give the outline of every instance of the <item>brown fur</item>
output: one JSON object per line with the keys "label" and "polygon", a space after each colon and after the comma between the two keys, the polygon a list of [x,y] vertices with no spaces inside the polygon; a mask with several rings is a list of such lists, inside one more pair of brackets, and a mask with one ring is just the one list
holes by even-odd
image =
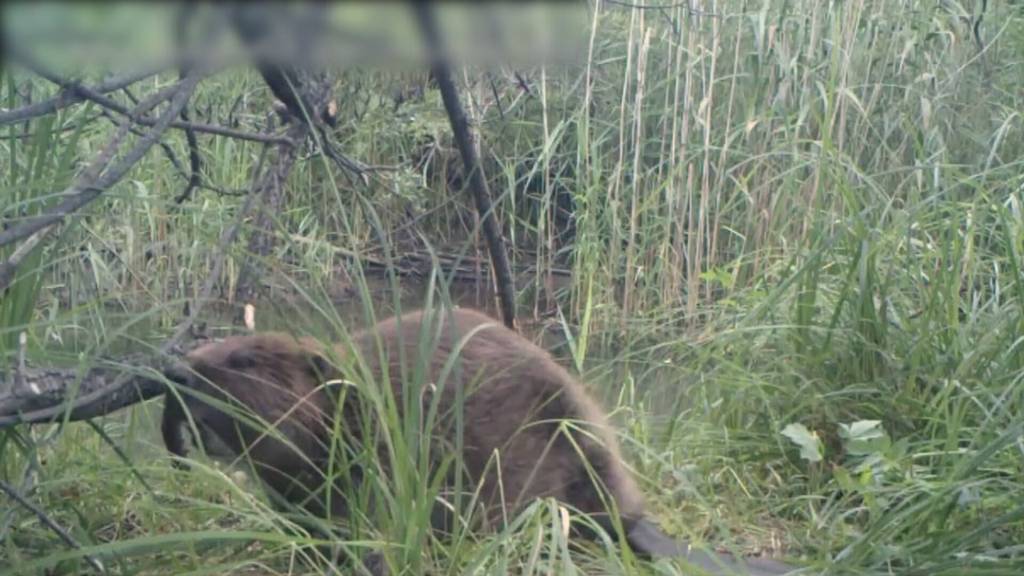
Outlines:
{"label": "brown fur", "polygon": [[[622,465],[617,446],[602,412],[585,392],[581,384],[542,349],[480,312],[460,309],[438,313],[429,324],[444,323],[439,342],[430,355],[429,382],[435,382],[441,396],[441,413],[455,407],[457,387],[464,387],[464,463],[473,481],[483,480],[485,500],[493,515],[513,511],[539,497],[553,497],[586,513],[600,513],[608,510],[591,478],[591,472],[604,482],[620,513],[630,517],[642,514],[643,500],[633,480]],[[387,368],[396,397],[402,392],[400,357],[416,358],[423,312],[415,312],[380,322],[375,328],[386,351]],[[382,373],[373,330],[357,336],[358,344],[375,377]],[[441,383],[437,379],[462,338],[468,338],[458,352],[459,372]],[[564,426],[566,420],[586,430],[582,434]],[[501,463],[493,460],[496,451]]]}
{"label": "brown fur", "polygon": [[[429,382],[434,386],[417,391],[426,407],[436,398],[442,418],[437,432],[444,441],[454,442],[453,410],[463,392],[463,463],[472,485],[482,481],[481,495],[489,523],[494,523],[537,498],[550,496],[580,511],[607,520],[611,503],[622,519],[631,543],[648,552],[693,558],[688,549],[671,541],[644,519],[644,499],[623,463],[605,416],[580,383],[543,350],[479,311],[458,309],[433,313],[419,311],[386,320],[352,337],[357,355],[347,354],[345,345],[328,351],[314,341],[273,333],[231,337],[190,352],[186,360],[198,378],[172,373],[171,378],[218,399],[232,398],[270,423],[280,422],[279,428],[291,445],[261,434],[264,429],[239,425],[238,419],[204,401],[183,395],[197,424],[216,435],[236,453],[248,452],[258,474],[273,490],[296,503],[318,487],[332,434],[333,397],[320,386],[326,379],[343,377],[360,388],[387,378],[399,406],[408,383]],[[181,427],[186,422],[183,407],[169,394],[163,425],[164,438],[172,453],[185,455]],[[413,374],[420,352],[422,328],[433,348],[427,351],[424,378],[403,378],[402,374]],[[346,402],[342,426],[353,440],[359,437],[358,415]],[[343,490],[333,492],[333,513],[344,513]],[[442,381],[446,365],[458,347],[458,366]],[[322,502],[304,503],[311,511],[324,512]]]}
{"label": "brown fur", "polygon": [[318,386],[322,367],[317,364],[317,358],[303,351],[316,348],[316,341],[277,334],[235,337],[201,346],[186,356],[188,368],[169,371],[167,377],[187,386],[177,391],[184,406],[172,391],[167,394],[162,424],[164,441],[170,451],[181,457],[187,453],[182,427],[189,426],[186,406],[207,449],[212,444],[227,448],[212,456],[243,456],[262,480],[281,495],[295,501],[307,495],[301,488],[314,487],[320,463],[327,453],[323,438],[328,428],[329,401],[324,390]]}

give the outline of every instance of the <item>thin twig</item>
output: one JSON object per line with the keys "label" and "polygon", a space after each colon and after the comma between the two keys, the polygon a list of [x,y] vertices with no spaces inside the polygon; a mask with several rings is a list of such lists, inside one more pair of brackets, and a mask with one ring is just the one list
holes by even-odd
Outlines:
{"label": "thin twig", "polygon": [[[200,133],[223,136],[235,139],[266,144],[290,144],[290,140],[287,136],[283,135],[260,134],[238,130],[218,125],[190,122],[175,121],[170,123],[171,128],[186,130],[191,130]],[[139,122],[143,124],[150,125],[153,121],[148,118],[142,118]]]}
{"label": "thin twig", "polygon": [[498,108],[499,118],[501,121],[505,121],[505,112],[501,101],[501,97],[498,91],[493,75],[489,72],[485,74],[494,99],[495,104]]}
{"label": "thin twig", "polygon": [[[189,175],[185,170],[175,151],[166,141],[160,140],[157,144],[161,149],[174,169],[183,177],[187,179]],[[116,126],[120,126],[120,120],[110,111],[101,107],[100,115]],[[136,127],[131,127],[130,132],[137,136],[144,136],[144,131]],[[129,94],[126,88],[124,93]],[[133,99],[137,105],[137,100]]]}
{"label": "thin twig", "polygon": [[156,495],[156,492],[152,486],[139,471],[129,456],[100,425],[91,419],[86,422],[114,452],[150,495]]}
{"label": "thin twig", "polygon": [[1,296],[13,280],[16,270],[21,263],[43,239],[45,239],[56,227],[49,227],[34,232],[26,241],[16,248],[8,259],[0,264],[0,294]]}
{"label": "thin twig", "polygon": [[[26,450],[27,454],[24,455],[27,460],[22,477],[22,481],[18,489],[20,494],[26,495],[31,493],[36,484],[40,467],[38,455],[40,444],[38,441],[33,441],[30,448],[26,442]],[[5,512],[2,521],[0,521],[0,542],[3,542],[6,538],[14,519],[15,507],[10,507]],[[42,439],[42,444],[48,444],[52,442],[54,435]]]}
{"label": "thin twig", "polygon": [[321,126],[317,126],[321,138],[320,143],[323,151],[327,157],[344,170],[356,176],[365,186],[369,184],[367,173],[371,171],[371,167],[357,160],[351,158],[338,151],[329,137],[328,131]]}
{"label": "thin twig", "polygon": [[[176,199],[176,203],[180,204],[191,195],[194,190],[201,184],[201,172],[202,164],[195,130],[191,128],[185,128],[186,141],[189,151],[190,173],[185,189]],[[187,107],[182,110],[181,117],[183,121],[190,122]]]}
{"label": "thin twig", "polygon": [[532,91],[528,82],[522,75],[519,71],[513,70],[512,73],[520,89],[529,96],[533,95]]}
{"label": "thin twig", "polygon": [[[34,104],[14,109],[0,112],[0,126],[11,124],[50,114],[72,105],[82,102],[86,99],[78,91],[64,88],[51,98]],[[166,65],[155,66],[112,78],[95,86],[92,91],[99,94],[103,94],[115,91],[134,84],[157,74],[166,68]]]}
{"label": "thin twig", "polygon": [[[286,175],[289,157],[294,157],[294,148],[297,144],[281,145],[284,160],[259,179],[260,169],[253,173],[254,184],[250,196],[242,206],[231,227],[222,234],[212,270],[200,292],[200,297],[193,312],[180,322],[172,336],[158,348],[157,356],[167,355],[176,349],[192,327],[198,311],[208,298],[216,279],[220,274],[228,249],[228,245],[234,241],[242,223],[258,200],[273,184],[282,180]],[[81,396],[72,401],[36,410],[12,414],[6,409],[0,417],[0,428],[26,423],[52,422],[56,418],[66,413],[69,420],[83,420],[108,413],[131,402],[123,398],[116,402],[105,404],[99,403],[106,398],[116,396],[131,385],[144,389],[147,379],[120,374],[109,386],[104,386]],[[296,124],[289,132],[288,142],[301,142],[307,130],[305,124]],[[131,399],[135,402],[157,395],[156,388],[151,386]],[[262,153],[259,164],[264,162]]]}
{"label": "thin twig", "polygon": [[[156,126],[161,120],[146,116],[141,112],[129,108],[93,89],[71,80],[64,78],[40,65],[30,57],[20,52],[15,52],[12,56],[23,66],[41,77],[60,86],[65,90],[77,95],[82,100],[89,100],[104,108],[127,117],[136,123],[148,126]],[[281,136],[255,134],[222,126],[175,120],[169,123],[169,127],[182,130],[228,137],[241,140],[275,144],[286,143]]]}
{"label": "thin twig", "polygon": [[[265,146],[261,151],[253,176],[249,194],[232,224],[221,236],[217,253],[212,267],[201,290],[200,295],[190,313],[178,327],[172,336],[171,341],[179,340],[191,329],[198,314],[208,299],[216,281],[219,277],[230,245],[234,242],[242,223],[258,200],[262,198],[271,187],[267,182],[273,177],[267,176],[265,180],[260,178],[269,146]],[[300,129],[295,127],[293,136],[301,139]],[[167,352],[172,348],[168,347]]]}
{"label": "thin twig", "polygon": [[248,189],[230,189],[210,184],[201,183],[198,187],[201,190],[205,190],[224,197],[240,197],[248,194]]}
{"label": "thin twig", "polygon": [[[83,547],[65,530],[52,519],[49,516],[46,512],[23,496],[12,486],[0,479],[0,490],[6,493],[8,497],[30,511],[47,527],[52,531],[69,547],[73,549],[79,550]],[[106,569],[99,560],[88,554],[82,555],[93,568],[102,573],[106,573]]]}
{"label": "thin twig", "polygon": [[[189,127],[184,129],[189,152],[190,172],[185,189],[175,201],[179,204],[189,197],[192,193],[201,183],[201,172],[202,164],[195,130]],[[187,40],[187,29],[189,23],[195,15],[195,5],[186,2],[180,7],[175,26],[175,42],[179,51],[184,51]],[[180,64],[179,71],[179,79],[184,79],[192,69],[187,61]],[[180,117],[183,122],[191,123],[187,104],[180,113]]]}
{"label": "thin twig", "polygon": [[[187,182],[186,188],[175,200],[175,204],[181,204],[192,192],[195,188],[211,190],[221,192],[217,187],[203,183],[200,170],[201,164],[198,153],[198,143],[194,141],[195,137],[195,132],[187,128],[186,135],[190,152],[190,172],[186,171],[176,153],[170,145],[162,139],[158,144],[173,167]],[[123,93],[134,103],[138,105],[139,101],[129,89],[125,88]],[[110,111],[101,107],[101,115],[111,121],[117,123]],[[136,135],[142,136],[142,131],[137,128],[132,128],[131,132]],[[185,109],[183,109],[181,117],[185,118]]]}
{"label": "thin twig", "polygon": [[[167,108],[147,135],[139,139],[131,149],[112,167],[107,168],[131,127],[130,122],[124,122],[105,148],[75,182],[61,193],[66,198],[49,212],[0,232],[0,247],[27,237],[40,230],[53,226],[69,215],[94,200],[108,188],[120,180],[145,154],[167,129],[171,119],[178,115],[194,91],[200,77],[196,72],[180,83]],[[134,113],[144,113],[160,102],[151,97],[135,108]]]}

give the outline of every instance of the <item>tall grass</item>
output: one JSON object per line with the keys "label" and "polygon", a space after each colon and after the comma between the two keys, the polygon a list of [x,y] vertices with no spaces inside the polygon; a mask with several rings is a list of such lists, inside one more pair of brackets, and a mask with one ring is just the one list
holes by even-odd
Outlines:
{"label": "tall grass", "polygon": [[[610,408],[658,521],[675,533],[736,551],[783,553],[847,573],[1018,574],[1024,537],[1021,355],[1024,159],[1024,13],[1017,3],[989,3],[976,39],[973,25],[982,3],[891,0],[753,2],[727,0],[651,9],[592,5],[586,61],[532,70],[532,96],[499,89],[469,72],[489,178],[516,264],[540,271],[521,287],[520,312],[554,317],[568,344],[558,350]],[[353,70],[342,73],[338,136],[347,152],[370,164],[398,166],[363,189],[341,178],[317,155],[302,161],[290,177],[286,209],[276,216],[277,245],[267,260],[270,298],[257,304],[260,326],[316,331],[332,340],[390,310],[415,304],[447,283],[398,286],[366,277],[348,258],[430,245],[446,252],[482,253],[438,95],[429,89],[394,112],[388,93],[423,78]],[[169,201],[184,184],[165,156],[155,153],[27,269],[33,276],[1,301],[3,351],[26,328],[37,360],[160,341],[210,269],[216,239],[239,205],[237,198],[202,191],[180,208]],[[21,451],[3,443],[0,467],[5,478],[19,478],[31,453],[46,461],[33,496],[83,541],[105,548],[123,570],[168,573],[243,570],[257,562],[281,573],[326,569],[316,537],[273,514],[255,490],[239,488],[230,473],[211,465],[184,481],[166,466],[146,405],[102,423],[173,505],[148,494],[92,432],[73,425],[33,453],[28,435]],[[624,560],[611,547],[569,554],[556,508],[541,501],[500,534],[439,543],[429,536],[419,503],[435,489],[433,471],[413,466],[371,481],[369,492],[389,505],[353,519],[352,554],[362,555],[359,539],[390,542],[389,560],[420,571],[507,573],[682,573],[681,567]],[[6,161],[4,219],[39,208],[31,201],[59,189],[69,157],[54,150],[87,157],[106,130],[97,122],[80,131],[62,131],[84,111],[30,125],[34,139],[3,139]],[[216,118],[231,112],[252,125],[268,106],[258,77],[234,72],[204,84],[196,105]],[[19,510],[0,554],[28,572],[62,558],[55,538]],[[259,151],[255,145],[210,138],[202,149],[209,179],[226,190],[243,188]],[[217,295],[230,307],[243,254],[241,241],[229,256]],[[546,273],[558,267],[573,271],[571,288],[544,301]],[[574,213],[571,247],[559,209]],[[397,439],[410,437],[397,419],[386,427]],[[154,308],[156,321],[122,326]],[[12,103],[14,77],[5,75],[3,92]],[[184,140],[175,134],[169,144],[185,158]]]}

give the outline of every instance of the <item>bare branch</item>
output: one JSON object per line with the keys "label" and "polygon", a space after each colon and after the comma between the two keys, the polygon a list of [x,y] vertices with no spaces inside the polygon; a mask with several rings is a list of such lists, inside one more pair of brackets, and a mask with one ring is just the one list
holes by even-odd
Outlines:
{"label": "bare branch", "polygon": [[[177,172],[186,179],[190,176],[185,170],[172,147],[163,140],[159,140],[157,144]],[[100,107],[100,115],[119,128],[121,124],[119,119],[115,117],[114,113],[104,108]],[[144,131],[136,127],[131,127],[130,132],[137,136],[144,136]],[[130,91],[126,88],[124,91],[136,106],[140,102],[131,95]]]}
{"label": "bare branch", "polygon": [[[100,92],[72,80],[67,79],[47,69],[23,53],[16,51],[11,55],[18,63],[43,78],[61,87],[62,93],[67,92],[77,97],[76,102],[87,100],[91,101],[103,108],[117,113],[128,118],[133,122],[147,126],[156,126],[161,120],[145,116],[145,111],[130,109]],[[273,144],[284,143],[281,136],[261,135],[216,125],[172,120],[168,127],[194,132],[224,136],[242,140]],[[207,73],[213,68],[207,67]],[[170,88],[175,89],[176,85]]]}
{"label": "bare branch", "polygon": [[[190,172],[185,189],[176,200],[177,204],[185,200],[201,183],[201,175],[202,163],[195,130],[191,128],[185,128],[186,139],[189,151]],[[195,14],[195,5],[185,2],[179,9],[175,24],[175,41],[178,51],[184,51],[187,43],[187,32],[188,26]],[[188,62],[183,62],[179,68],[179,79],[184,79],[192,68]],[[182,109],[180,117],[183,122],[191,122],[187,106]]]}
{"label": "bare branch", "polygon": [[228,246],[234,242],[242,222],[256,204],[258,200],[262,200],[266,193],[285,179],[294,162],[295,150],[304,137],[306,130],[302,125],[293,127],[290,133],[295,144],[281,149],[275,166],[262,176],[267,147],[263,149],[254,172],[250,193],[231,227],[225,231],[220,240],[218,252],[205,284],[200,292],[200,296],[193,310],[172,336],[172,340],[182,338],[192,326],[195,318],[209,296],[216,280],[220,276]]}
{"label": "bare branch", "polygon": [[279,41],[288,40],[296,42],[295,48],[299,53],[312,51],[323,37],[325,20],[322,5],[314,5],[296,15],[290,14],[279,5],[239,6],[233,13],[233,26],[254,59],[256,67],[274,96],[282,104],[288,115],[298,121],[311,123],[323,153],[347,174],[354,174],[364,185],[368,185],[368,166],[339,152],[331,141],[329,127],[334,127],[337,121],[326,74],[313,63],[307,61],[302,68],[293,65],[294,59],[281,57],[280,50],[267,51],[268,47],[276,48]]}
{"label": "bare branch", "polygon": [[972,28],[973,32],[973,35],[977,45],[979,53],[984,52],[985,46],[981,34],[981,25],[987,8],[988,0],[982,0],[980,10],[977,16],[974,20]]}
{"label": "bare branch", "polygon": [[[124,361],[114,366],[93,366],[81,379],[78,388],[85,392],[70,402],[66,396],[70,384],[80,381],[76,369],[29,369],[23,376],[32,394],[10,395],[0,398],[0,428],[26,423],[49,423],[66,416],[69,421],[84,420],[110,413],[124,407],[161,395],[166,389],[162,381],[147,367],[139,374],[138,365],[146,366],[145,358],[140,357]],[[291,142],[301,142],[308,130],[305,124],[297,124],[289,130],[287,144],[279,144],[277,162],[264,173],[262,169],[266,152],[265,147],[254,173],[250,194],[236,216],[235,221],[221,236],[212,270],[200,292],[200,296],[194,308],[178,326],[170,338],[159,347],[155,356],[160,362],[179,347],[191,330],[195,318],[207,299],[222,268],[230,245],[234,242],[242,223],[266,192],[285,180],[294,161],[296,145]]]}
{"label": "bare branch", "polygon": [[[101,109],[101,111],[93,114],[76,122],[69,122],[55,130],[51,130],[50,133],[55,134],[63,134],[77,130],[83,126],[90,124],[94,121],[103,116],[106,111]],[[36,137],[38,133],[36,130],[31,132],[25,132],[17,134],[0,136],[0,140],[9,141],[25,141]]]}
{"label": "bare branch", "polygon": [[[171,128],[190,130],[200,133],[223,136],[241,140],[269,144],[283,144],[288,145],[291,141],[287,136],[281,135],[260,134],[238,130],[222,126],[209,124],[190,122],[175,121],[170,123]],[[148,118],[141,118],[138,123],[149,125],[155,121]]]}
{"label": "bare branch", "polygon": [[[166,141],[162,140],[157,143],[173,167],[187,182],[186,188],[175,200],[175,204],[181,204],[191,193],[196,188],[218,190],[213,186],[203,184],[200,169],[200,160],[198,150],[198,144],[195,140],[194,130],[185,130],[190,153],[190,172],[186,171],[174,150]],[[101,115],[117,125],[117,121],[113,116],[112,112],[101,107]],[[124,93],[131,101],[137,105],[139,101],[128,88],[124,88]],[[130,132],[141,137],[142,131],[137,128],[132,128]],[[182,110],[182,117],[187,119],[185,112],[187,108]]]}
{"label": "bare branch", "polygon": [[[26,423],[54,422],[69,412],[69,420],[79,420],[98,416],[161,394],[165,389],[156,371],[126,374],[125,368],[137,370],[136,363],[145,365],[144,359],[140,357],[125,362],[133,365],[103,366],[93,366],[84,375],[74,368],[28,368],[21,377],[25,382],[26,389],[17,394],[11,394],[0,398],[0,428]],[[82,392],[69,407],[67,400],[68,390],[75,388]],[[104,411],[96,410],[101,405]]]}
{"label": "bare branch", "polygon": [[[198,147],[198,143],[195,130],[191,128],[185,128],[185,132],[189,153],[190,172],[185,190],[180,194],[176,200],[179,204],[189,197],[196,188],[198,188],[202,181],[202,162]],[[190,122],[187,107],[182,110],[181,117],[184,122]]]}
{"label": "bare branch", "polygon": [[18,267],[27,255],[31,253],[33,249],[55,229],[54,226],[35,231],[26,241],[16,248],[9,258],[0,264],[0,296],[13,280],[16,271]]}
{"label": "bare branch", "polygon": [[[112,167],[106,169],[132,125],[125,121],[106,147],[75,182],[61,194],[68,197],[46,214],[31,219],[0,233],[0,247],[29,236],[40,230],[54,225],[93,200],[118,181],[158,140],[174,117],[178,115],[191,96],[201,75],[194,72],[186,80],[179,82],[167,108],[147,135],[139,139],[131,149]],[[159,104],[162,91],[143,102],[132,111],[136,115],[144,113]]]}
{"label": "bare branch", "polygon": [[[46,512],[23,496],[12,486],[0,480],[0,489],[11,499],[17,502],[23,507],[27,509],[35,515],[45,526],[58,535],[59,538],[69,547],[73,549],[81,549],[81,545],[65,530],[51,518],[46,513]],[[85,554],[84,557],[89,564],[100,573],[106,573],[106,570],[102,563],[91,555]]]}
{"label": "bare branch", "polygon": [[495,217],[488,187],[478,155],[468,121],[460,100],[442,44],[432,6],[425,2],[414,2],[414,9],[429,52],[432,73],[437,82],[448,115],[454,138],[462,157],[465,177],[473,194],[492,261],[504,322],[510,329],[515,329],[515,284],[501,234]]}
{"label": "bare branch", "polygon": [[62,77],[39,63],[29,55],[16,47],[10,47],[9,57],[14,62],[52,83],[56,84],[64,91],[69,91],[83,99],[92,101],[105,108],[117,111],[122,114],[129,115],[129,111],[126,107],[106,96],[79,82]]}
{"label": "bare branch", "polygon": [[280,150],[274,169],[267,172],[259,183],[258,188],[263,201],[255,223],[255,233],[250,237],[249,246],[250,257],[244,264],[240,272],[236,292],[240,296],[252,292],[253,286],[252,279],[256,276],[255,268],[259,263],[258,258],[266,255],[269,251],[269,246],[272,241],[268,233],[270,222],[270,214],[283,198],[283,185],[298,156],[300,142],[304,141],[310,132],[310,126],[303,122],[295,122],[289,131],[295,139],[296,145],[288,149]]}
{"label": "bare branch", "polygon": [[[87,100],[77,90],[62,88],[56,96],[40,102],[12,110],[0,111],[0,126],[11,124],[50,114],[67,107]],[[143,69],[112,78],[99,84],[90,90],[96,93],[103,94],[116,91],[141,81],[157,74],[166,68],[164,64]]]}

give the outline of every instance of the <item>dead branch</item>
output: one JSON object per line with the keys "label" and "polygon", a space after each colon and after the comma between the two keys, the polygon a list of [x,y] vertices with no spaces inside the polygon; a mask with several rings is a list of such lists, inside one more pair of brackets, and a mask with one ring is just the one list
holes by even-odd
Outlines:
{"label": "dead branch", "polygon": [[117,111],[122,114],[130,116],[129,110],[124,106],[104,94],[98,92],[79,82],[62,77],[38,62],[31,56],[16,47],[11,47],[8,56],[12,61],[48,81],[57,85],[64,91],[70,91],[78,95],[85,100],[89,100],[105,108]]}
{"label": "dead branch", "polygon": [[[67,197],[49,212],[29,219],[0,233],[0,248],[55,225],[67,216],[94,200],[108,188],[120,180],[127,171],[133,167],[157,141],[167,128],[172,118],[178,115],[192,94],[201,76],[196,72],[177,84],[167,108],[146,136],[140,138],[130,150],[113,166],[108,167],[132,125],[126,120],[107,145],[72,185],[60,194]],[[162,101],[164,94],[163,90],[135,107],[132,112],[137,115],[152,109]],[[0,291],[7,286],[0,285]]]}
{"label": "dead branch", "polygon": [[[51,369],[29,368],[16,377],[24,382],[19,393],[0,397],[0,429],[20,424],[49,423],[66,417],[68,421],[78,421],[101,416],[160,395],[166,390],[160,374],[163,367],[183,351],[183,342],[194,324],[194,320],[209,296],[222,268],[230,246],[235,240],[242,223],[269,190],[283,181],[294,162],[295,150],[306,134],[306,126],[301,124],[292,127],[288,134],[288,144],[279,144],[277,160],[264,172],[263,168],[267,150],[265,146],[254,171],[249,195],[232,224],[221,236],[212,269],[197,301],[169,339],[161,345],[153,356],[137,356],[114,363],[93,366],[82,376],[77,369]],[[69,398],[69,391],[77,389],[78,393],[74,399]]]}
{"label": "dead branch", "polygon": [[[188,179],[189,175],[185,170],[175,151],[167,142],[161,139],[157,143],[172,166],[179,174]],[[100,107],[100,111],[99,116],[107,120],[116,126],[120,126],[120,121],[112,112],[104,108]],[[144,131],[138,127],[133,127],[129,129],[133,135],[141,137],[144,136]],[[123,92],[132,100],[135,105],[138,105],[139,100],[133,96],[126,87]]]}
{"label": "dead branch", "polygon": [[[324,5],[315,5],[291,15],[284,5],[266,5],[237,7],[232,21],[235,29],[252,56],[256,67],[274,96],[284,107],[289,118],[311,124],[323,153],[346,174],[354,174],[365,186],[369,183],[367,174],[375,168],[340,153],[330,138],[330,129],[337,125],[336,110],[330,92],[330,83],[325,72],[306,60],[301,68],[293,64],[294,58],[282,57],[280,52],[300,54],[313,52],[325,33],[324,24],[328,19],[323,15]],[[285,39],[296,45],[290,50],[277,50],[276,39]]]}
{"label": "dead branch", "polygon": [[[29,241],[14,251],[16,258],[8,260],[2,270],[12,278],[16,266],[66,217],[92,201],[120,179],[170,127],[186,125],[198,131],[206,131],[277,145],[277,162],[263,173],[266,146],[254,174],[250,193],[235,222],[222,236],[214,267],[193,310],[179,325],[172,337],[157,349],[156,364],[175,360],[169,356],[191,330],[196,313],[208,298],[221,269],[230,244],[234,242],[243,221],[254,207],[262,202],[266,193],[280,190],[297,157],[299,145],[309,134],[309,124],[299,121],[283,136],[245,134],[234,130],[176,121],[199,81],[209,69],[205,65],[190,69],[183,80],[150,96],[130,110],[96,90],[72,83],[52,74],[23,55],[20,61],[39,75],[57,83],[81,99],[93,101],[102,108],[120,115],[118,128],[108,144],[63,194],[66,198],[45,214],[27,219],[18,225],[0,232],[0,247],[28,237]],[[60,419],[81,420],[102,415],[164,393],[164,383],[156,371],[140,358],[127,366],[93,366],[83,374],[74,369],[28,369],[20,365],[14,378],[19,384],[16,392],[0,397],[0,428],[25,423],[46,423]],[[139,124],[153,126],[119,161],[113,162],[123,140]],[[167,99],[170,103],[158,118],[150,118],[145,114]]]}
{"label": "dead branch", "polygon": [[978,48],[979,53],[984,52],[985,46],[981,34],[981,25],[987,8],[988,0],[982,0],[980,10],[977,16],[974,20],[972,27],[973,35]]}
{"label": "dead branch", "polygon": [[[145,371],[147,362],[140,356],[138,363],[127,359],[131,366],[94,366],[82,375],[77,368],[29,368],[17,378],[23,380],[25,389],[0,398],[0,428],[23,423],[43,423],[58,420],[68,411],[70,420],[79,420],[102,415],[161,394],[164,389],[157,370]],[[78,394],[73,405],[67,405],[66,401],[70,391],[76,389]],[[125,369],[139,370],[139,364],[143,370],[125,379]],[[103,410],[95,410],[99,399],[103,400]]]}
{"label": "dead branch", "polygon": [[[152,130],[137,141],[133,148],[118,162],[108,169],[107,168],[132,125],[126,120],[105,148],[75,182],[61,194],[67,198],[49,212],[0,232],[0,248],[28,236],[27,247],[19,247],[10,258],[0,265],[0,293],[4,292],[13,280],[17,267],[36,245],[53,231],[54,227],[66,217],[94,200],[108,188],[120,180],[123,175],[140,160],[166,129],[170,119],[179,113],[193,92],[200,76],[196,74],[181,82],[166,110]],[[149,98],[135,109],[150,109],[159,103],[159,99]]]}
{"label": "dead branch", "polygon": [[269,232],[271,213],[275,212],[283,197],[283,185],[298,156],[299,145],[308,136],[310,129],[308,124],[299,122],[294,124],[289,131],[295,145],[280,149],[274,168],[269,170],[257,186],[261,202],[260,210],[255,223],[255,232],[249,240],[249,250],[250,258],[246,261],[240,274],[237,292],[243,298],[249,296],[253,289],[251,280],[255,276],[259,258],[269,253],[271,243]]}
{"label": "dead branch", "polygon": [[[175,171],[187,181],[186,188],[175,200],[175,204],[181,204],[189,197],[194,189],[207,189],[223,195],[232,195],[232,194],[217,187],[203,182],[201,171],[201,161],[194,130],[186,129],[186,138],[189,149],[189,157],[190,171],[186,171],[174,150],[166,141],[162,140],[157,143]],[[100,115],[116,124],[117,122],[112,112],[101,107]],[[132,93],[129,88],[125,88],[123,93],[136,105],[140,102]],[[142,129],[132,127],[131,132],[138,136],[142,136]],[[245,195],[245,190],[233,195]],[[183,111],[183,117],[187,107]]]}
{"label": "dead branch", "polygon": [[257,203],[261,203],[268,192],[281,185],[293,166],[297,149],[305,136],[306,130],[302,125],[296,125],[289,131],[293,145],[279,147],[276,162],[264,175],[263,167],[268,147],[262,150],[254,172],[249,195],[232,225],[221,237],[218,253],[205,284],[201,290],[199,299],[189,316],[188,322],[179,327],[172,338],[181,338],[191,328],[193,320],[208,298],[216,280],[220,276],[227,251],[227,247],[233,244],[243,221]]}
{"label": "dead branch", "polygon": [[[40,222],[29,221],[0,232],[0,246],[19,240],[27,235],[28,239],[23,245],[18,247],[7,260],[0,265],[0,294],[4,291],[13,280],[17,268],[27,255],[54,230],[54,226],[67,215],[89,202],[101,193],[103,189],[99,184],[100,176],[120,147],[121,142],[129,132],[131,126],[124,122],[106,146],[71,187],[65,190],[64,195],[72,195],[49,213],[42,216]],[[138,105],[137,109],[150,109],[166,98],[166,92],[159,92]],[[123,161],[114,170],[121,168],[121,174],[131,167]],[[136,145],[136,150],[148,140],[144,137]]]}
{"label": "dead branch", "polygon": [[[268,144],[290,144],[290,139],[285,135],[260,134],[234,129],[218,125],[192,122],[175,121],[170,123],[171,128],[186,130],[190,130],[199,133],[222,136],[240,140]],[[142,118],[138,122],[145,125],[150,125],[154,120],[147,118]]]}
{"label": "dead branch", "polygon": [[[160,120],[148,116],[136,109],[130,109],[100,92],[74,81],[62,77],[46,68],[24,53],[15,51],[11,56],[17,63],[41,77],[61,87],[63,92],[69,92],[77,96],[78,102],[88,100],[105,109],[126,117],[135,123],[152,127],[157,125]],[[170,128],[185,130],[186,132],[200,133],[223,136],[241,140],[272,144],[285,143],[283,136],[257,134],[217,125],[173,120],[169,124]],[[214,69],[212,65],[207,65],[204,75],[208,75]]]}
{"label": "dead branch", "polygon": [[[87,99],[77,90],[63,88],[54,96],[48,99],[37,103],[14,109],[0,112],[0,126],[11,124],[50,114],[72,105],[83,102]],[[97,85],[91,91],[101,95],[116,91],[151,77],[166,69],[165,65],[153,66],[112,78]]]}
{"label": "dead branch", "polygon": [[[185,190],[176,199],[176,203],[181,204],[201,183],[201,175],[202,163],[195,130],[191,128],[185,128],[186,141],[189,149],[190,172]],[[175,24],[175,42],[179,52],[185,52],[187,40],[187,28],[195,13],[195,5],[186,3],[181,6]],[[186,61],[179,66],[179,79],[184,79],[193,67]],[[183,122],[190,123],[191,119],[188,112],[188,105],[181,112],[180,117]]]}
{"label": "dead branch", "polygon": [[[361,164],[346,158],[336,151],[330,141],[327,127],[334,124],[334,108],[331,104],[331,85],[326,72],[313,63],[305,61],[297,66],[295,58],[281,57],[280,52],[292,52],[284,47],[279,51],[265,49],[281,41],[302,53],[310,52],[320,40],[321,24],[324,20],[322,5],[306,5],[293,10],[293,6],[278,4],[251,4],[235,6],[231,18],[232,26],[251,56],[254,64],[277,101],[277,106],[284,121],[302,127],[302,137],[319,136],[318,142],[324,153],[342,167],[365,180],[364,168]],[[275,241],[270,232],[273,215],[278,211],[284,197],[282,178],[268,183],[269,188],[264,205],[260,208],[249,243],[250,258],[245,264],[240,276],[236,293],[242,299],[249,297],[255,290],[253,279],[258,273],[259,259],[269,254]],[[298,150],[294,149],[291,157],[281,164],[285,174],[297,157]]]}
{"label": "dead branch", "polygon": [[2,294],[4,289],[13,281],[14,275],[21,263],[41,241],[45,239],[54,228],[54,227],[38,230],[31,235],[26,241],[16,248],[8,259],[0,264],[0,294]]}
{"label": "dead branch", "polygon": [[[58,535],[59,538],[69,547],[76,550],[81,549],[81,545],[65,530],[51,518],[46,513],[46,512],[23,496],[12,486],[0,480],[0,489],[11,499],[17,502],[22,506],[34,514],[45,526]],[[101,573],[106,573],[106,569],[100,561],[91,555],[85,554],[84,557],[89,564],[96,570]]]}
{"label": "dead branch", "polygon": [[515,329],[515,284],[501,234],[495,217],[488,187],[478,155],[468,121],[453,80],[449,63],[445,54],[431,4],[426,2],[414,2],[414,7],[419,25],[427,43],[432,73],[437,82],[448,115],[454,138],[462,156],[465,177],[473,194],[492,261],[504,323],[510,328]]}

